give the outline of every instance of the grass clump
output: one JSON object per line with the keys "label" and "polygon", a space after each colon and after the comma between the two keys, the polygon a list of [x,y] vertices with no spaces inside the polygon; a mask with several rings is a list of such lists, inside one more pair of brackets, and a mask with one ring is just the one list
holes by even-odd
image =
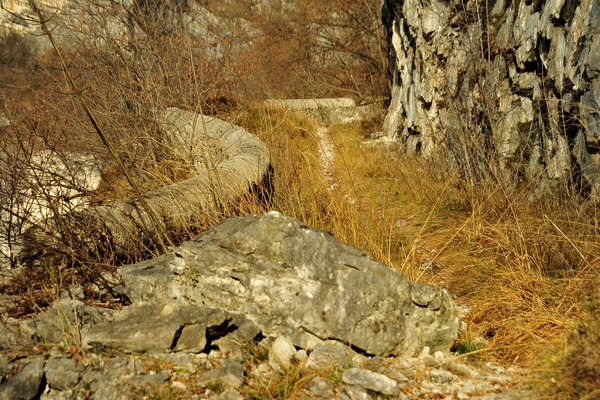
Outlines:
{"label": "grass clump", "polygon": [[558,397],[566,399],[572,398],[585,399],[596,399],[600,397],[600,292],[597,280],[589,286],[589,292],[582,301],[588,305],[586,311],[575,324],[574,328],[566,340],[564,351],[550,357],[550,382],[554,383],[553,388],[543,384],[543,392],[550,396],[557,393],[556,388],[558,387]]}

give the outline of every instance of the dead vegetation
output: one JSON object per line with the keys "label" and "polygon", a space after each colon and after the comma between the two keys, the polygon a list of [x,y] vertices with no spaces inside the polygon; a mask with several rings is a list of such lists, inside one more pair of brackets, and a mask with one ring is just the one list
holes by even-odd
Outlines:
{"label": "dead vegetation", "polygon": [[[597,204],[567,193],[530,200],[529,181],[511,188],[489,176],[485,181],[468,182],[434,164],[374,147],[363,146],[361,142],[381,124],[381,120],[332,127],[329,131],[336,150],[336,179],[340,190],[330,191],[320,172],[314,123],[299,115],[261,109],[259,101],[266,97],[352,96],[358,99],[388,95],[376,1],[304,2],[295,10],[272,9],[262,13],[244,2],[207,4],[209,9],[235,25],[247,11],[259,24],[261,35],[237,29],[220,42],[207,42],[178,31],[150,36],[131,43],[138,58],[123,58],[118,47],[67,50],[64,57],[82,92],[143,192],[188,177],[192,169],[180,155],[165,151],[164,140],[157,128],[156,113],[169,105],[211,114],[235,123],[258,135],[270,148],[274,172],[274,194],[268,206],[249,197],[235,205],[200,216],[187,227],[173,227],[169,234],[173,244],[182,241],[231,215],[263,212],[274,208],[363,249],[413,279],[441,285],[456,297],[456,303],[469,309],[464,321],[468,324],[456,347],[478,352],[478,358],[530,370],[528,380],[547,398],[594,398],[598,388],[598,315],[597,276],[600,269],[600,216]],[[21,180],[32,153],[40,150],[75,151],[92,155],[105,165],[102,186],[94,193],[79,191],[97,205],[135,194],[100,143],[64,79],[56,56],[50,53],[38,58],[14,44],[21,40],[8,35],[0,44],[0,82],[3,106],[13,123],[0,131],[0,153],[10,163],[3,165],[2,176]],[[47,233],[54,238],[51,258],[27,267],[17,278],[0,286],[3,293],[20,295],[20,303],[11,315],[18,318],[47,307],[62,289],[75,282],[83,286],[88,300],[117,307],[120,300],[110,291],[97,292],[97,282],[119,264],[158,254],[157,246],[141,241],[139,249],[124,260],[107,248],[89,254],[68,238],[68,225]],[[257,398],[289,398],[304,381],[303,372],[295,371],[288,381],[247,389]],[[235,53],[213,53],[210,49],[230,46],[236,38],[248,39],[249,45]],[[335,9],[343,25],[327,19]],[[550,390],[542,385],[550,375],[555,380]],[[138,22],[146,32],[151,21]]]}

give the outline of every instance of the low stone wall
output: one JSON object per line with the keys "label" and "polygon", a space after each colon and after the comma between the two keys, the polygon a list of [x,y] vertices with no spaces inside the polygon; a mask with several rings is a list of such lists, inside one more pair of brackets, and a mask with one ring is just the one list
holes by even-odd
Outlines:
{"label": "low stone wall", "polygon": [[265,100],[264,104],[267,109],[284,109],[306,115],[319,123],[326,125],[330,125],[338,123],[346,123],[359,121],[367,117],[374,115],[378,112],[378,107],[374,105],[357,106],[354,100],[350,98],[319,98],[317,99],[273,99]]}
{"label": "low stone wall", "polygon": [[[113,250],[120,254],[127,254],[130,250],[139,245],[141,239],[155,238],[168,227],[186,226],[197,214],[213,212],[224,206],[229,206],[237,199],[255,190],[270,190],[270,177],[271,171],[269,151],[258,137],[246,131],[242,128],[219,119],[175,108],[169,108],[160,117],[161,127],[171,139],[171,145],[191,158],[197,172],[194,177],[145,193],[142,198],[133,197],[105,205],[87,209],[66,217],[75,218],[80,222],[74,226],[80,226],[82,220],[87,228],[95,224],[101,226],[106,232]],[[144,202],[158,220],[154,222],[144,206]],[[79,238],[85,241],[89,234],[81,231]],[[27,236],[31,239],[36,237],[35,232],[31,232]]]}

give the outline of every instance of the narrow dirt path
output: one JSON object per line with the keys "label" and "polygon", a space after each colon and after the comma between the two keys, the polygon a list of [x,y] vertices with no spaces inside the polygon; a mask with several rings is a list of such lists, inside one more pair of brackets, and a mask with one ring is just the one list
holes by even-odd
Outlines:
{"label": "narrow dirt path", "polygon": [[334,146],[327,127],[320,126],[316,129],[315,133],[319,140],[319,146],[318,150],[319,158],[319,164],[321,168],[323,176],[328,184],[328,190],[335,190],[338,186],[335,177],[335,162],[334,164],[335,151]]}

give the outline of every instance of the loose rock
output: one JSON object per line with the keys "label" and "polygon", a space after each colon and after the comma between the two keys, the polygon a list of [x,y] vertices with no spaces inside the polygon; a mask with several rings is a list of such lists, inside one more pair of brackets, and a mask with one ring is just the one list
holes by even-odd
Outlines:
{"label": "loose rock", "polygon": [[351,368],[343,372],[342,378],[343,382],[351,385],[355,385],[384,394],[391,395],[397,392],[398,386],[397,382],[384,375],[367,370],[356,368]]}

